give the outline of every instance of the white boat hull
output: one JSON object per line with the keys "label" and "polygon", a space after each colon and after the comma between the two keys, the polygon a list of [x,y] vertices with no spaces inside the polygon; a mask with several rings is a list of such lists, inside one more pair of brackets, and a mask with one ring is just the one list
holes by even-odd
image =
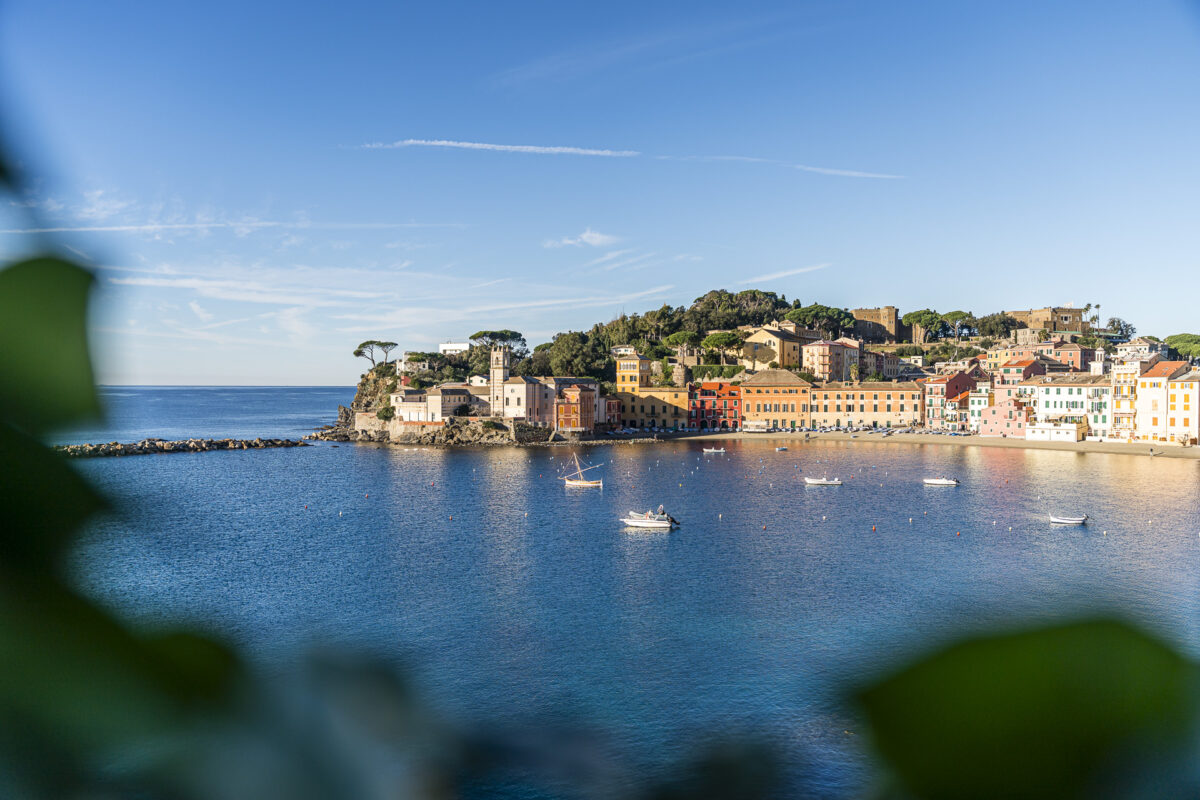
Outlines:
{"label": "white boat hull", "polygon": [[936,478],[932,479],[924,479],[924,484],[930,486],[947,486],[951,487],[960,485],[958,481],[953,479],[947,479]]}
{"label": "white boat hull", "polygon": [[571,487],[599,488],[603,488],[603,480],[597,480],[563,479],[564,481],[564,486]]}
{"label": "white boat hull", "polygon": [[1066,516],[1050,515],[1050,521],[1052,524],[1069,525],[1083,525],[1087,523],[1088,515],[1076,516]]}
{"label": "white boat hull", "polygon": [[843,482],[838,479],[815,479],[806,477],[805,480],[806,485],[813,486],[841,486]]}
{"label": "white boat hull", "polygon": [[716,449],[712,449],[706,448],[702,451],[707,454],[722,454],[726,452],[724,448]]}
{"label": "white boat hull", "polygon": [[653,519],[633,518],[620,518],[620,520],[623,524],[630,527],[657,529],[669,529],[674,526],[670,521]]}

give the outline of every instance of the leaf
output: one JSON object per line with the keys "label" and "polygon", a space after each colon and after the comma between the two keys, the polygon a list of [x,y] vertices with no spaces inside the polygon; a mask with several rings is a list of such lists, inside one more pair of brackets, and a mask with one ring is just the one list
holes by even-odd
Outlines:
{"label": "leaf", "polygon": [[86,337],[87,297],[94,278],[87,270],[57,257],[45,256],[18,263],[0,272],[0,418],[34,433],[96,417],[99,411]]}
{"label": "leaf", "polygon": [[860,693],[859,698],[873,731],[876,748],[909,791],[921,798],[1079,798],[1096,796],[1104,777],[1122,771],[1137,754],[1160,753],[1184,746],[1194,700],[1196,667],[1161,642],[1123,623],[1100,620],[976,639],[957,644],[895,674]]}
{"label": "leaf", "polygon": [[0,562],[7,567],[44,575],[59,566],[60,556],[73,539],[74,532],[88,517],[105,507],[105,503],[63,457],[45,447],[27,435],[0,421]]}

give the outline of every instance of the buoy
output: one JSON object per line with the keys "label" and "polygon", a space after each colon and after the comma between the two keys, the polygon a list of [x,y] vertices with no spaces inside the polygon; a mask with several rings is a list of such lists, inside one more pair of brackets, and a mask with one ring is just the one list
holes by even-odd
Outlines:
{"label": "buoy", "polygon": [[368,493],[364,495],[365,498],[369,498],[369,493]]}
{"label": "buoy", "polygon": [[928,512],[926,511],[924,513],[926,516]]}
{"label": "buoy", "polygon": [[762,530],[766,531],[766,525],[763,525],[762,528]]}
{"label": "buoy", "polygon": [[1007,529],[1011,532],[1012,531],[1012,527],[1011,526]]}
{"label": "buoy", "polygon": [[826,516],[822,516],[822,520],[824,521],[826,520]]}
{"label": "buoy", "polygon": [[343,512],[339,511],[339,516],[340,518],[343,514]]}
{"label": "buoy", "polygon": [[528,515],[528,512],[526,512],[525,511],[524,515],[527,519]]}
{"label": "buoy", "polygon": [[957,532],[956,534],[957,536],[961,536],[961,532]]}
{"label": "buoy", "polygon": [[874,532],[876,531],[876,527],[874,524],[872,527],[872,531]]}
{"label": "buoy", "polygon": [[452,522],[453,518],[453,515],[451,515],[450,514],[449,518]]}
{"label": "buoy", "polygon": [[909,518],[909,520],[908,520],[910,524],[913,522],[913,518]]}
{"label": "buoy", "polygon": [[308,509],[308,505],[307,504],[304,507],[306,511]]}

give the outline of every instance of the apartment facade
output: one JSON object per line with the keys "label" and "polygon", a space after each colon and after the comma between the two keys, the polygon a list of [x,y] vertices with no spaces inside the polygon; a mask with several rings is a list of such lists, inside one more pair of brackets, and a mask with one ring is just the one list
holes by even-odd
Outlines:
{"label": "apartment facade", "polygon": [[808,427],[812,385],[792,372],[780,369],[767,369],[741,382],[742,416],[742,427],[747,430],[776,428],[789,429]]}
{"label": "apartment facade", "polygon": [[1200,370],[1192,369],[1168,380],[1168,421],[1167,434],[1169,440],[1185,445],[1194,445],[1200,442]]}
{"label": "apartment facade", "polygon": [[[1138,377],[1134,403],[1136,411],[1135,418],[1136,426],[1134,440],[1140,442],[1179,443],[1172,440],[1169,422],[1171,418],[1170,403],[1170,385],[1173,380],[1191,371],[1189,363],[1184,361],[1159,361]],[[1182,415],[1181,411],[1176,411],[1176,415]]]}
{"label": "apartment facade", "polygon": [[803,370],[821,381],[846,381],[852,377],[851,366],[858,363],[858,347],[852,348],[839,341],[822,340],[801,347],[801,365]]}
{"label": "apartment facade", "polygon": [[888,382],[832,382],[811,389],[811,427],[824,427],[859,426],[885,428],[905,427],[923,424],[923,389],[917,382]]}
{"label": "apartment facade", "polygon": [[[946,401],[974,388],[975,380],[962,371],[953,374],[934,377],[924,383],[924,410],[926,427],[936,430],[948,430],[947,423]],[[957,409],[955,409],[955,422],[957,426]]]}
{"label": "apartment facade", "polygon": [[741,427],[741,406],[742,398],[740,386],[726,381],[706,381],[689,386],[689,426],[703,430],[722,429],[735,430]]}
{"label": "apartment facade", "polygon": [[654,428],[675,430],[687,426],[689,417],[689,392],[687,388],[671,387],[647,387],[632,393],[625,392],[620,394],[620,424],[625,427],[636,428]]}
{"label": "apartment facade", "polygon": [[739,362],[748,369],[757,370],[767,367],[772,364],[784,368],[800,365],[802,340],[794,333],[776,327],[764,326],[755,329],[745,340]]}
{"label": "apartment facade", "polygon": [[575,384],[563,387],[555,400],[555,430],[566,433],[591,433],[595,428],[598,387]]}

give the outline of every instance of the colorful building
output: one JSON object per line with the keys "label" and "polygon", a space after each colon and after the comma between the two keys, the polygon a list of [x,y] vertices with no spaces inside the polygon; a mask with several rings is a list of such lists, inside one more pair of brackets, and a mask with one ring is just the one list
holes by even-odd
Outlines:
{"label": "colorful building", "polygon": [[[952,398],[957,398],[965,392],[969,393],[976,385],[975,380],[962,371],[953,374],[933,377],[924,383],[924,404],[925,426],[935,430],[950,430],[947,426],[946,401]],[[955,422],[957,427],[958,422],[956,406],[955,411]]]}
{"label": "colorful building", "polygon": [[839,427],[843,426],[888,428],[905,427],[922,424],[923,418],[923,389],[917,382],[863,382],[859,383],[831,382],[811,390],[811,427]]}
{"label": "colorful building", "polygon": [[1186,445],[1194,445],[1200,442],[1200,370],[1192,369],[1187,372],[1170,379],[1168,385],[1168,423],[1167,434],[1170,441]]}
{"label": "colorful building", "polygon": [[744,430],[789,429],[808,427],[811,384],[788,370],[769,369],[764,370],[741,382],[742,406],[742,422]]}
{"label": "colorful building", "polygon": [[735,430],[740,428],[742,418],[740,405],[742,397],[740,385],[724,381],[705,381],[689,386],[689,426],[701,430],[724,429]]}
{"label": "colorful building", "polygon": [[555,400],[555,430],[567,433],[592,433],[596,425],[596,402],[597,388],[577,384],[563,387],[559,392]]}
{"label": "colorful building", "polygon": [[801,347],[801,364],[803,370],[821,381],[845,381],[851,378],[851,366],[857,364],[858,350],[838,341],[822,340]]}
{"label": "colorful building", "polygon": [[1191,371],[1189,362],[1184,361],[1159,361],[1138,377],[1135,401],[1136,415],[1136,424],[1135,441],[1173,443],[1169,428],[1171,416],[1169,407],[1170,385],[1173,380]]}
{"label": "colorful building", "polygon": [[773,326],[764,326],[755,329],[745,340],[739,362],[748,369],[757,370],[768,367],[773,364],[777,367],[791,367],[800,365],[802,339],[793,333]]}
{"label": "colorful building", "polygon": [[620,400],[621,423],[624,427],[639,428],[679,429],[688,426],[689,410],[689,392],[687,388],[671,387],[646,387],[634,393],[621,393]]}

